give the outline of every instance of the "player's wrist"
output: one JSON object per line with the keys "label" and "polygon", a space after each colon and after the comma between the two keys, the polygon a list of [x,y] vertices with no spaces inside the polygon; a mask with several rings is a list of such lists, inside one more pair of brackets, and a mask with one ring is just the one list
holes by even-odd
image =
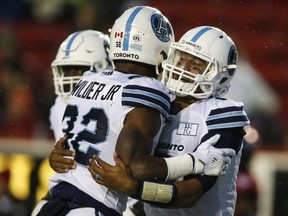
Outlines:
{"label": "player's wrist", "polygon": [[138,189],[138,185],[139,185],[138,181],[134,179],[131,179],[131,180],[127,182],[126,186],[125,193],[132,197],[135,197],[137,193]]}
{"label": "player's wrist", "polygon": [[168,158],[164,158],[164,159],[166,163],[168,172],[167,171],[167,176],[165,181],[170,181],[178,179],[178,178],[192,174],[193,174],[194,166],[193,157],[190,156],[192,155],[186,154],[182,155]]}

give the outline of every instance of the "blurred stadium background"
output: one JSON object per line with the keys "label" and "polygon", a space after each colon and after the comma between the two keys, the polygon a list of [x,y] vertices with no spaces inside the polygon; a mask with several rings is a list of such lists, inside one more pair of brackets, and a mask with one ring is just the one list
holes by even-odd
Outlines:
{"label": "blurred stadium background", "polygon": [[35,204],[46,192],[48,179],[53,173],[46,159],[54,143],[53,135],[49,128],[49,111],[55,98],[52,74],[50,65],[56,54],[59,45],[69,34],[75,31],[85,29],[94,29],[107,33],[116,18],[127,8],[136,5],[149,5],[160,9],[169,19],[174,27],[176,40],[189,29],[201,25],[212,25],[220,28],[232,37],[238,46],[240,58],[238,71],[232,83],[231,92],[227,95],[233,99],[243,101],[251,121],[251,126],[247,128],[240,173],[248,173],[256,183],[253,185],[249,179],[239,182],[239,194],[246,190],[248,198],[256,202],[257,216],[288,216],[288,210],[288,111],[288,52],[288,0],[204,0],[200,1],[192,0],[160,0],[156,1],[106,0],[11,0],[1,2],[0,11],[0,169],[0,215],[30,215],[31,210]]}

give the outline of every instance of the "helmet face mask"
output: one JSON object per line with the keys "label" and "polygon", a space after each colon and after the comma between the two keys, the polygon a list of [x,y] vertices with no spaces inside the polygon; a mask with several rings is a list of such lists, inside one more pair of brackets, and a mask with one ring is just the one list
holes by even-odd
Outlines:
{"label": "helmet face mask", "polygon": [[109,40],[108,36],[100,32],[91,30],[87,30],[76,32],[68,36],[62,43],[59,48],[55,59],[51,64],[54,80],[55,94],[66,99],[68,98],[73,88],[80,79],[85,71],[92,70],[97,71],[111,67],[111,62],[109,59],[107,50],[109,46]]}
{"label": "helmet face mask", "polygon": [[59,95],[66,99],[67,98],[68,98],[73,89],[82,76],[84,72],[90,70],[90,66],[79,66],[75,65],[67,66],[63,65],[65,66],[58,66],[56,71],[54,66],[52,70],[53,70],[54,81],[55,91],[56,95]]}
{"label": "helmet face mask", "polygon": [[[207,82],[214,76],[215,72],[212,68],[214,59],[209,56],[200,53],[182,45],[176,43],[172,43],[171,46],[168,59],[163,63],[163,66],[165,71],[165,76],[162,77],[167,80],[162,80],[170,90],[173,93],[179,96],[186,96],[188,92],[196,95],[197,94],[200,98],[203,94],[204,88],[206,92],[212,92],[212,86],[210,82]],[[169,74],[168,77],[166,74]]]}
{"label": "helmet face mask", "polygon": [[172,26],[168,20],[161,12],[154,8],[146,6],[136,6],[125,11],[115,22],[110,33],[110,50],[109,54],[111,60],[125,60],[137,62],[155,66],[157,73],[158,67],[167,56],[170,43],[174,41],[174,34]]}
{"label": "helmet face mask", "polygon": [[228,91],[230,84],[229,84],[235,72],[237,57],[237,51],[234,42],[222,31],[213,27],[204,26],[195,28],[189,31],[176,43],[172,43],[168,55],[168,59],[163,62],[163,68],[162,83],[168,87],[171,92],[180,97],[189,96],[200,99],[206,98],[212,96],[219,96],[224,94]]}

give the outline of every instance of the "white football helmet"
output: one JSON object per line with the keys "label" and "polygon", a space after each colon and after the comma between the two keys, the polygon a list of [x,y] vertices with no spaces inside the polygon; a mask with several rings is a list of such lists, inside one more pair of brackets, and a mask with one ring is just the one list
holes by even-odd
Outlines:
{"label": "white football helmet", "polygon": [[174,41],[174,31],[168,19],[158,10],[154,8],[146,6],[136,6],[125,11],[115,22],[110,33],[110,50],[109,55],[111,60],[129,60],[156,66],[156,71],[158,74],[158,67],[167,56],[169,49],[170,43]]}
{"label": "white football helmet", "polygon": [[[56,95],[60,96],[67,99],[76,83],[79,81],[82,75],[85,71],[92,70],[96,71],[107,68],[111,66],[111,61],[109,60],[108,53],[107,49],[109,48],[109,37],[101,32],[92,30],[86,30],[73,33],[66,38],[62,43],[59,48],[55,59],[51,65],[53,71],[55,91]],[[74,73],[72,75],[71,69],[74,69]]]}
{"label": "white football helmet", "polygon": [[210,96],[220,96],[226,94],[230,86],[230,82],[236,70],[236,64],[238,59],[238,55],[236,47],[234,43],[227,34],[218,28],[207,26],[200,26],[192,29],[185,33],[178,42],[172,43],[168,55],[168,59],[163,62],[163,72],[161,80],[164,85],[168,87],[171,92],[180,97],[189,96],[200,99],[206,98]]}

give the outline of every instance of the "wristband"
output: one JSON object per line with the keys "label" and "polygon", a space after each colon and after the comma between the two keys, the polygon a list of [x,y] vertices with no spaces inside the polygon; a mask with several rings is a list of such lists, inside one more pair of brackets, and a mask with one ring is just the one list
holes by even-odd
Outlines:
{"label": "wristband", "polygon": [[176,197],[176,186],[172,183],[160,183],[149,181],[142,181],[139,186],[137,194],[138,194],[138,200],[139,198],[142,200],[151,204],[159,206],[166,207],[170,205],[174,200]]}
{"label": "wristband", "polygon": [[167,176],[165,181],[168,181],[175,180],[178,178],[183,177],[187,175],[193,174],[194,167],[194,163],[192,158],[190,155],[186,154],[178,156],[175,157],[165,158],[164,158],[166,162],[168,170]]}

